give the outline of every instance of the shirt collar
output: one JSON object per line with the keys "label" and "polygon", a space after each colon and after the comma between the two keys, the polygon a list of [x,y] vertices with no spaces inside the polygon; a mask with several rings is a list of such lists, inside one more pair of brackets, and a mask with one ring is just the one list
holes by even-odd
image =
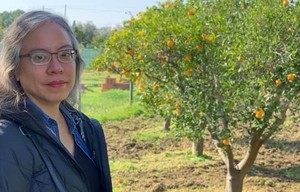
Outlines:
{"label": "shirt collar", "polygon": [[26,100],[26,105],[29,107],[31,107],[39,113],[37,114],[41,114],[40,115],[45,122],[48,122],[50,118],[47,114],[42,111],[36,104],[27,97]]}
{"label": "shirt collar", "polygon": [[76,124],[74,119],[71,114],[63,104],[60,105],[60,110],[62,113],[68,125],[68,128],[69,126],[71,132],[73,133],[76,128]]}
{"label": "shirt collar", "polygon": [[[62,113],[67,123],[67,124],[71,131],[73,133],[76,128],[76,124],[71,114],[63,104],[60,105],[60,110]],[[28,98],[26,98],[26,103],[28,107],[31,107],[39,113],[42,118],[44,122],[48,125],[51,123],[49,122],[55,121],[51,118],[45,113],[32,101]]]}

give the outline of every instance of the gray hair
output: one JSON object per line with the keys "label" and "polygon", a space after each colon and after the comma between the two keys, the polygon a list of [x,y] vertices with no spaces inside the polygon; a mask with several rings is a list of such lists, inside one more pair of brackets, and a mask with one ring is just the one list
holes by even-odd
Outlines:
{"label": "gray hair", "polygon": [[[2,42],[2,49],[0,53],[0,109],[2,110],[13,111],[18,110],[19,106],[24,100],[24,94],[21,87],[19,82],[16,80],[15,76],[20,69],[20,60],[19,56],[22,46],[22,42],[26,35],[30,32],[37,28],[38,26],[47,21],[51,21],[54,22],[63,28],[68,34],[71,40],[73,48],[77,50],[79,49],[77,40],[69,25],[65,19],[61,16],[56,14],[45,11],[31,11],[26,13],[25,13],[16,19],[8,28],[4,34]],[[84,63],[79,53],[78,52],[76,59],[76,77],[75,84],[68,97],[66,100],[67,101],[74,106],[77,104],[78,98],[78,90],[80,82],[80,76],[84,66]]]}

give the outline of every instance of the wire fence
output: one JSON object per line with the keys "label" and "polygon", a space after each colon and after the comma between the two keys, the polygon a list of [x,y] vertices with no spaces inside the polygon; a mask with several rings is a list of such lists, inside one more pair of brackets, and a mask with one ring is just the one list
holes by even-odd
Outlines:
{"label": "wire fence", "polygon": [[89,66],[91,61],[95,59],[102,51],[102,48],[81,48],[80,51],[82,58],[84,61],[86,67],[88,67]]}

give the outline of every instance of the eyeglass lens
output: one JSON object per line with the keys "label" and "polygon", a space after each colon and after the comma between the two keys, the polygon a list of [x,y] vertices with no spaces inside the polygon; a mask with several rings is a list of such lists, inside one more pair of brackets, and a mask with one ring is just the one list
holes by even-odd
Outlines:
{"label": "eyeglass lens", "polygon": [[55,53],[43,52],[34,52],[30,54],[31,59],[33,64],[40,65],[48,64],[52,58],[52,55],[55,54],[57,55],[57,59],[61,62],[64,63],[68,63],[74,61],[75,57],[76,51],[72,49],[68,50],[63,50]]}

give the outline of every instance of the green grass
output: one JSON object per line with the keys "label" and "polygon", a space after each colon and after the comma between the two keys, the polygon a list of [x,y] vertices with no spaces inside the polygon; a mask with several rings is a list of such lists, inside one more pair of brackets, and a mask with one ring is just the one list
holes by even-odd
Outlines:
{"label": "green grass", "polygon": [[138,162],[135,162],[138,160],[134,161],[136,160],[123,159],[119,159],[117,160],[111,160],[110,163],[110,168],[112,172],[125,171],[131,171],[129,172],[137,171],[138,166],[139,166]]}
{"label": "green grass", "polygon": [[300,173],[299,175],[300,171],[300,165],[295,165],[295,166],[287,168],[288,169],[284,170],[285,175],[289,178],[292,178],[298,181],[300,181]]}
{"label": "green grass", "polygon": [[95,72],[88,70],[82,74],[82,81],[88,89],[81,94],[81,109],[84,113],[90,117],[96,118],[102,123],[107,121],[118,120],[122,120],[134,116],[140,115],[146,112],[142,106],[139,101],[139,97],[137,94],[136,89],[134,89],[133,99],[133,103],[130,105],[129,98],[129,91],[127,90],[113,89],[102,93],[100,85],[103,83],[104,79],[108,74],[106,73],[101,73]]}
{"label": "green grass", "polygon": [[164,138],[168,137],[170,134],[170,132],[163,132],[159,126],[158,128],[150,130],[143,130],[139,132],[135,133],[132,136],[131,134],[131,138],[140,141],[149,141],[153,142],[162,140]]}

